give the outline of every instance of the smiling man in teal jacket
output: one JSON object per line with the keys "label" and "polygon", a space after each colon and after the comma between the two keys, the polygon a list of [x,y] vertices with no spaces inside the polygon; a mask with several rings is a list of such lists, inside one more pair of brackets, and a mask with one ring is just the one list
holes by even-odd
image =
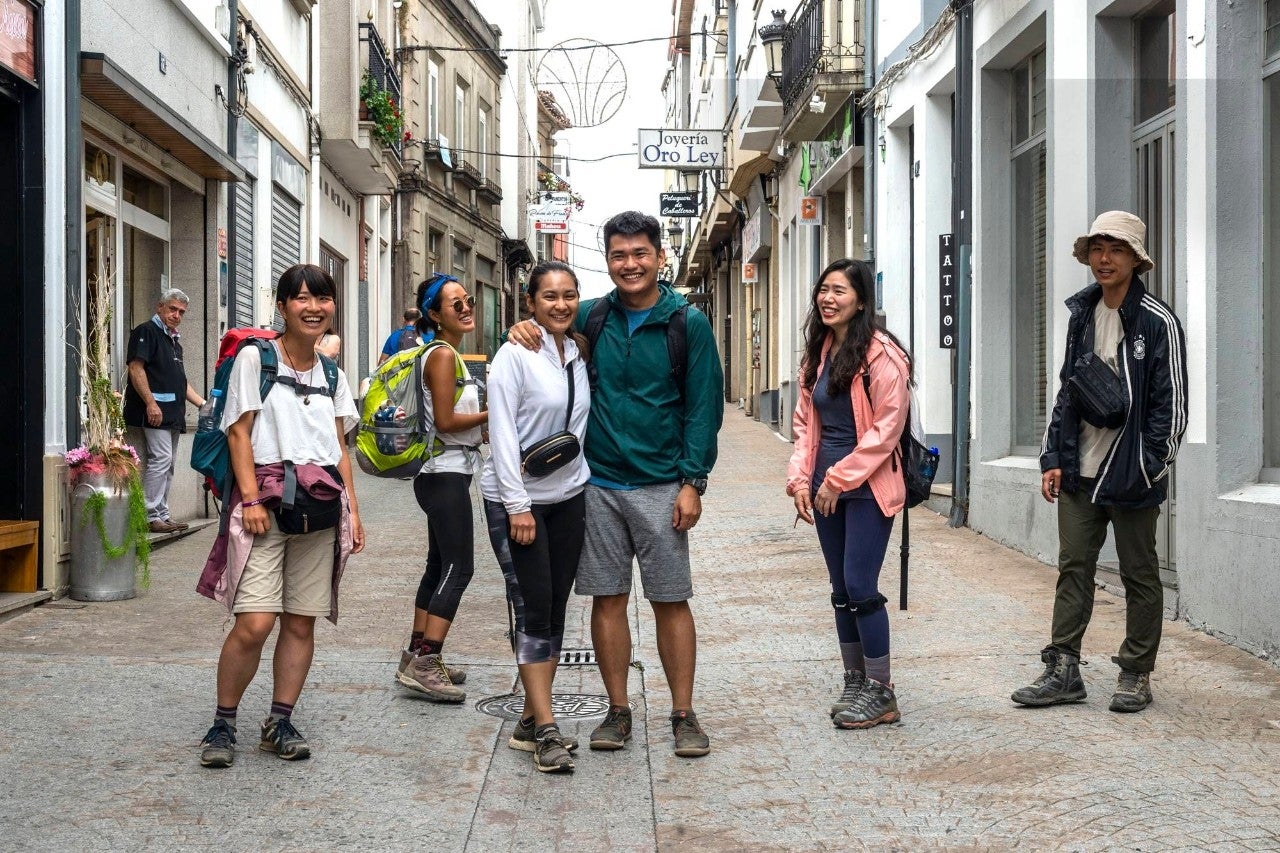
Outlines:
{"label": "smiling man in teal jacket", "polygon": [[[607,264],[615,289],[603,298],[609,307],[589,352],[593,377],[592,405],[584,450],[592,475],[586,490],[586,538],[575,591],[593,597],[592,640],[611,707],[604,720],[591,734],[592,749],[621,749],[631,736],[632,724],[627,684],[633,646],[627,617],[634,559],[639,563],[643,592],[654,610],[658,650],[672,694],[672,723],[676,754],[685,758],[706,755],[711,747],[692,707],[696,654],[696,629],[689,601],[693,594],[687,533],[701,518],[701,499],[717,455],[717,434],[723,419],[723,376],[710,322],[657,277],[666,260],[657,219],[630,210],[612,217],[604,226]],[[683,316],[684,375],[673,368],[668,325]],[[576,326],[586,331],[596,299],[581,304]],[[538,332],[524,324],[512,329],[512,337],[527,345]]]}

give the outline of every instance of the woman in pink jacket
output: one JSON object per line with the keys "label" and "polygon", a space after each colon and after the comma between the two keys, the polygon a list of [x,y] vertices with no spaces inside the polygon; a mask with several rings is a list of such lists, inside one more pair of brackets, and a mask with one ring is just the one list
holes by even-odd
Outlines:
{"label": "woman in pink jacket", "polygon": [[890,674],[889,620],[877,585],[895,515],[904,507],[905,487],[898,457],[899,440],[907,420],[910,401],[911,363],[898,339],[877,324],[874,314],[874,277],[867,263],[843,258],[826,267],[815,286],[805,328],[805,353],[800,376],[801,394],[793,419],[795,446],[788,470],[787,493],[793,497],[798,518],[815,525],[830,576],[837,631],[845,673],[843,693],[830,711],[838,728],[866,728],[900,719]]}

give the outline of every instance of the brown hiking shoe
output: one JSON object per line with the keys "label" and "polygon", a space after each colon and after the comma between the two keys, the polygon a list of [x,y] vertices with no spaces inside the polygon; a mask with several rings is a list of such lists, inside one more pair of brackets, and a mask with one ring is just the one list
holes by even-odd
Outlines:
{"label": "brown hiking shoe", "polygon": [[591,750],[615,750],[623,748],[626,740],[631,739],[632,725],[632,715],[630,707],[620,707],[612,706],[608,711],[603,722],[592,731],[589,743]]}
{"label": "brown hiking shoe", "polygon": [[892,685],[885,685],[869,678],[865,687],[850,706],[833,717],[833,721],[836,727],[844,729],[861,729],[870,728],[883,723],[892,723],[900,721],[900,714]]}
{"label": "brown hiking shoe", "polygon": [[674,754],[681,757],[698,757],[707,755],[710,751],[709,739],[698,722],[696,714],[691,710],[674,712],[670,718],[672,724],[675,743]]}
{"label": "brown hiking shoe", "polygon": [[831,707],[829,714],[832,717],[850,707],[867,684],[867,678],[863,672],[856,670],[847,670],[844,674],[844,686],[840,697]]}
{"label": "brown hiking shoe", "polygon": [[1118,679],[1117,689],[1113,695],[1110,705],[1110,711],[1124,713],[1132,713],[1141,711],[1153,701],[1152,693],[1150,687],[1150,673],[1121,670]]}
{"label": "brown hiking shoe", "polygon": [[[406,649],[402,650],[400,663],[396,675],[396,680],[406,686],[413,688],[413,685],[405,681],[403,677],[410,664],[415,657],[414,653]],[[464,684],[467,678],[467,673],[461,669],[451,667],[446,664],[446,668],[451,682],[456,685]]]}
{"label": "brown hiking shoe", "polygon": [[454,685],[449,677],[448,672],[439,654],[415,656],[402,674],[397,674],[397,680],[415,693],[436,702],[460,703],[466,700],[466,692]]}

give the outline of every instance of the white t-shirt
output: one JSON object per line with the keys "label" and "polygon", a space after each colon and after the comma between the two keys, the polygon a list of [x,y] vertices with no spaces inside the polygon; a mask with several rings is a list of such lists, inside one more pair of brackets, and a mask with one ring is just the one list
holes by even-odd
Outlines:
{"label": "white t-shirt", "polygon": [[[309,394],[309,404],[288,385],[275,385],[264,401],[260,395],[261,358],[257,346],[246,346],[237,354],[228,382],[221,426],[224,432],[246,412],[258,412],[253,424],[251,438],[255,464],[264,465],[290,460],[296,464],[336,465],[341,460],[342,450],[335,423],[338,417],[344,418],[344,429],[349,430],[356,425],[358,414],[344,373],[340,369],[334,398],[318,392]],[[288,365],[277,342],[273,342],[278,356],[278,375],[292,377],[302,384],[319,388],[327,387],[324,369],[318,358],[310,371],[295,372]]]}
{"label": "white t-shirt", "polygon": [[[418,476],[434,473],[452,473],[475,474],[482,468],[482,457],[479,449],[483,439],[483,427],[479,425],[469,429],[451,433],[436,432],[435,436],[445,445],[444,450],[437,455],[426,459]],[[474,381],[467,381],[453,409],[456,414],[476,414],[481,411],[478,388]],[[426,362],[437,350],[433,349],[423,360],[422,371],[423,404],[422,425],[424,430],[434,430],[434,413],[431,389],[426,381]]]}
{"label": "white t-shirt", "polygon": [[[1114,371],[1118,371],[1118,349],[1124,338],[1123,327],[1118,309],[1109,309],[1100,298],[1093,314],[1094,330],[1094,353]],[[1080,419],[1080,475],[1085,478],[1095,478],[1106,456],[1119,433],[1119,429],[1109,429],[1095,427]]]}

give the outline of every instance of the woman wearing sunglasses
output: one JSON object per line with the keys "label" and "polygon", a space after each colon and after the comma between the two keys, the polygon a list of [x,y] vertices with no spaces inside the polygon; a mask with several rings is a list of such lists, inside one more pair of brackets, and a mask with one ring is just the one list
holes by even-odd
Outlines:
{"label": "woman wearing sunglasses", "polygon": [[551,260],[533,268],[526,291],[526,304],[541,332],[542,347],[535,352],[510,342],[497,352],[489,376],[491,451],[481,481],[490,540],[504,575],[515,621],[514,648],[525,695],[524,714],[508,743],[512,748],[532,752],[535,769],[545,772],[572,772],[576,740],[561,735],[552,712],[552,687],[562,646],[567,602],[574,581],[584,538],[584,486],[591,474],[581,450],[590,406],[590,386],[585,363],[587,341],[572,329],[579,307],[578,281],[571,267]]}
{"label": "woman wearing sunglasses", "polygon": [[422,313],[416,327],[429,348],[422,362],[423,426],[435,436],[436,451],[414,479],[414,495],[428,519],[428,552],[425,570],[416,597],[410,645],[402,654],[396,680],[418,694],[433,701],[459,703],[467,697],[459,685],[465,681],[465,672],[445,666],[442,656],[443,644],[474,570],[473,514],[470,493],[471,480],[481,467],[480,443],[488,415],[480,410],[478,391],[462,363],[458,349],[465,334],[475,329],[474,298],[451,276],[437,274],[419,284],[415,300]]}

